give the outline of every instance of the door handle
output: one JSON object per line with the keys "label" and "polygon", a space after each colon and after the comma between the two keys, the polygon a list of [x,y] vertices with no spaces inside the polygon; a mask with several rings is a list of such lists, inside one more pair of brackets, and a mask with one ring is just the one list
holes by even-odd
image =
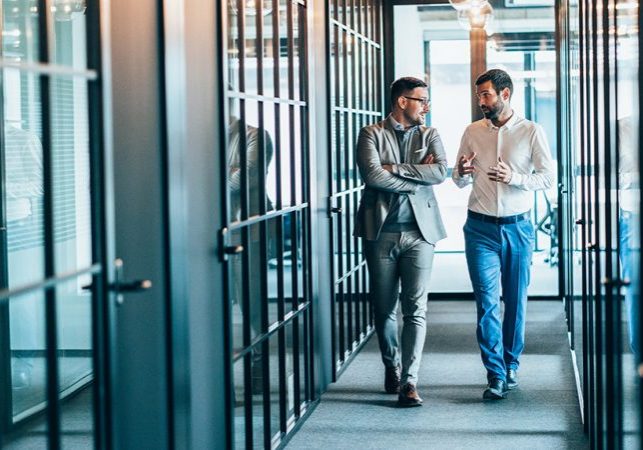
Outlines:
{"label": "door handle", "polygon": [[235,245],[231,246],[228,246],[224,247],[224,250],[225,254],[229,255],[233,255],[243,253],[244,249],[243,245]]}
{"label": "door handle", "polygon": [[630,286],[631,283],[629,279],[615,279],[607,278],[607,277],[602,280],[601,284],[605,286],[622,287],[626,287]]}
{"label": "door handle", "polygon": [[123,281],[123,259],[118,258],[114,260],[115,275],[115,279],[113,283],[109,284],[108,290],[115,293],[115,298],[116,304],[120,306],[124,303],[124,298],[123,293],[133,293],[146,291],[152,288],[153,284],[151,280],[143,279],[144,280]]}

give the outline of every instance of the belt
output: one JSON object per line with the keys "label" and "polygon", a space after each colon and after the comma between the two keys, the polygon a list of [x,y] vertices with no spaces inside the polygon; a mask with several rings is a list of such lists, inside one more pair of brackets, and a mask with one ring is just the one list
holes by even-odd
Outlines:
{"label": "belt", "polygon": [[491,216],[483,214],[468,210],[468,218],[485,222],[497,224],[508,224],[515,223],[530,219],[530,211],[516,215],[500,217]]}

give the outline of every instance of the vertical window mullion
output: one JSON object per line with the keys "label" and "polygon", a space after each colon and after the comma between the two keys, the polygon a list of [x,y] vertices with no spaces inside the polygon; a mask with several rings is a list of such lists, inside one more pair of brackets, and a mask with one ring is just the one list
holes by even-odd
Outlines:
{"label": "vertical window mullion", "polygon": [[[43,168],[43,188],[45,263],[45,278],[55,277],[55,254],[54,205],[53,190],[54,186],[53,173],[53,140],[51,122],[51,80],[48,75],[40,75],[40,91],[42,130]],[[61,416],[59,396],[59,370],[57,345],[57,317],[56,290],[52,288],[46,290],[45,295],[46,373],[47,385],[46,389],[47,401],[47,414],[49,449],[61,449]],[[53,26],[48,0],[39,0],[38,8],[39,30],[39,61],[44,64],[50,63],[51,36],[53,38]]]}

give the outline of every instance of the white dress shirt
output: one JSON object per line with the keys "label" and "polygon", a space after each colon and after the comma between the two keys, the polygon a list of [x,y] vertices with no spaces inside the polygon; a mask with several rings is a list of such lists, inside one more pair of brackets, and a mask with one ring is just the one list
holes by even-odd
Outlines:
{"label": "white dress shirt", "polygon": [[[472,211],[495,217],[511,216],[529,211],[533,203],[532,191],[550,188],[554,182],[554,168],[550,151],[543,128],[538,124],[518,116],[514,112],[511,118],[500,128],[493,125],[491,120],[483,119],[470,124],[464,132],[452,177],[457,186],[461,188],[473,183],[473,187],[469,198],[468,207]],[[497,165],[499,156],[511,168],[512,176],[509,184],[491,181],[488,176],[490,168]],[[467,156],[473,152],[477,154],[472,163],[476,170],[473,174],[460,177],[458,172],[457,163],[463,155]]]}

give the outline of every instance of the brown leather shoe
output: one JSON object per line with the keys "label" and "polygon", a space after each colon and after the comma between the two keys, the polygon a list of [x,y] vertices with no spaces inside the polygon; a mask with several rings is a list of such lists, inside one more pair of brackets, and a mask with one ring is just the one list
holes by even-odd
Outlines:
{"label": "brown leather shoe", "polygon": [[419,395],[417,389],[415,385],[411,383],[406,383],[401,389],[398,398],[398,405],[404,407],[408,407],[421,406],[423,401]]}
{"label": "brown leather shoe", "polygon": [[400,391],[401,374],[401,370],[399,366],[394,367],[385,367],[385,389],[386,393],[393,394],[398,394]]}

